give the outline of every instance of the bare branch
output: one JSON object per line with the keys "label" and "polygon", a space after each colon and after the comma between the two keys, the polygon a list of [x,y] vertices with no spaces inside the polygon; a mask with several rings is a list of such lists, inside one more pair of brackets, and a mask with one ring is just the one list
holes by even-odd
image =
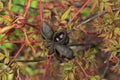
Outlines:
{"label": "bare branch", "polygon": [[[80,26],[85,24],[96,18],[101,16],[105,14],[107,11],[106,10],[102,12],[96,15],[95,15],[88,19],[82,22],[75,27],[76,28],[80,27]],[[115,9],[111,9],[114,11],[120,10],[120,8],[113,8]]]}
{"label": "bare branch", "polygon": [[105,76],[110,66],[110,63],[109,59],[111,55],[111,53],[107,53],[109,54],[107,59],[106,62],[106,66],[103,73],[100,78],[100,80],[102,80]]}

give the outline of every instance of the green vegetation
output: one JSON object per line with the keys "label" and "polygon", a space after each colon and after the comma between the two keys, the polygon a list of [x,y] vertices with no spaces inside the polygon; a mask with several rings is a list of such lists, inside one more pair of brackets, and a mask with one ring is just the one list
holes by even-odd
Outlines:
{"label": "green vegetation", "polygon": [[[41,0],[0,0],[0,80],[57,80],[100,80],[104,79],[109,80],[120,80],[120,0],[44,0],[40,3]],[[41,24],[44,20],[55,30],[61,30],[66,28],[67,32],[69,32],[70,41],[69,45],[75,44],[70,48],[74,51],[75,59],[62,63],[58,63],[54,56],[52,56],[52,59],[48,58],[48,50],[45,45],[45,40],[44,42],[40,34],[40,30]],[[30,1],[30,7],[28,6]]]}

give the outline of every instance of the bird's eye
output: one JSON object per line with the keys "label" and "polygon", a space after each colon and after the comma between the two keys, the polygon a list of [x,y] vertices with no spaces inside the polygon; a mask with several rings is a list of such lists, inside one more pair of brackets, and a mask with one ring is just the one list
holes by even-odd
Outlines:
{"label": "bird's eye", "polygon": [[54,41],[58,42],[62,40],[63,40],[64,36],[64,33],[63,32],[59,32],[58,34],[57,32],[54,38]]}
{"label": "bird's eye", "polygon": [[60,32],[55,32],[53,36],[53,41],[56,42],[60,43],[61,44],[67,45],[69,42],[69,37],[66,32],[62,31]]}
{"label": "bird's eye", "polygon": [[59,38],[56,38],[56,41],[59,41]]}
{"label": "bird's eye", "polygon": [[60,39],[63,39],[64,38],[64,34],[63,33],[59,35]]}

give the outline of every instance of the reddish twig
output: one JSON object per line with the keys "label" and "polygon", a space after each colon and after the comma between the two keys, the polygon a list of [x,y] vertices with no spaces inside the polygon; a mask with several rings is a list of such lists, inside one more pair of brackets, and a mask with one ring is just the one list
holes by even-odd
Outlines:
{"label": "reddish twig", "polygon": [[11,60],[8,65],[9,67],[12,63],[13,62],[15,61],[17,57],[25,46],[25,43],[23,43],[21,47],[17,52],[13,58],[12,61]]}
{"label": "reddish twig", "polygon": [[[19,41],[14,41],[4,42],[0,42],[0,44],[11,43],[23,43],[27,41],[21,40],[17,40]],[[31,42],[36,43],[42,41],[40,40],[28,40]]]}
{"label": "reddish twig", "polygon": [[52,55],[50,55],[48,59],[47,63],[44,74],[43,75],[43,79],[41,80],[46,80],[47,73],[52,59]]}
{"label": "reddish twig", "polygon": [[28,0],[27,6],[25,7],[23,15],[24,19],[27,15],[28,11],[30,7],[31,0]]}
{"label": "reddish twig", "polygon": [[69,23],[71,23],[77,16],[80,12],[82,9],[83,11],[83,9],[90,1],[91,0],[87,0],[83,5],[72,18]]}
{"label": "reddish twig", "polygon": [[25,24],[34,28],[39,31],[39,27],[36,27],[39,25],[34,25],[30,23],[26,22]]}
{"label": "reddish twig", "polygon": [[90,77],[89,76],[81,65],[77,60],[75,60],[76,62],[80,67],[82,71],[86,78]]}
{"label": "reddish twig", "polygon": [[[15,61],[17,57],[24,47],[25,46],[25,42],[24,44],[22,44],[21,48],[20,48],[13,58],[8,64],[8,66],[12,66],[10,65]],[[3,69],[1,73],[0,71],[0,74],[5,71],[7,67]]]}
{"label": "reddish twig", "polygon": [[39,0],[39,8],[40,20],[40,24],[38,25],[42,25],[43,16],[42,11],[43,13],[42,6],[42,0]]}

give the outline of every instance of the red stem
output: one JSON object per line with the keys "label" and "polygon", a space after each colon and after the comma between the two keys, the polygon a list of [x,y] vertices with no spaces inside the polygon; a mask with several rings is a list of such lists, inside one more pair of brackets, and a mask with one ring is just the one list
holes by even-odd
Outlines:
{"label": "red stem", "polygon": [[42,25],[43,16],[42,11],[43,13],[42,6],[42,0],[39,0],[39,4],[40,4],[39,8],[40,20],[40,24],[38,25]]}
{"label": "red stem", "polygon": [[31,0],[28,0],[27,6],[25,7],[23,15],[24,19],[27,15],[28,11],[30,7]]}
{"label": "red stem", "polygon": [[47,73],[51,62],[52,56],[49,56],[47,63],[44,74],[43,75],[43,79],[41,80],[46,80]]}
{"label": "red stem", "polygon": [[82,66],[78,61],[79,60],[75,60],[75,61],[80,67],[82,71],[86,78],[90,76],[86,73],[86,72]]}
{"label": "red stem", "polygon": [[77,16],[80,12],[90,1],[91,0],[87,0],[83,5],[77,12],[70,21],[69,23],[71,23]]}
{"label": "red stem", "polygon": [[10,66],[12,62],[15,60],[22,50],[24,48],[25,44],[24,42],[21,47],[15,55],[12,60],[12,61],[9,61],[11,62],[7,65]]}

